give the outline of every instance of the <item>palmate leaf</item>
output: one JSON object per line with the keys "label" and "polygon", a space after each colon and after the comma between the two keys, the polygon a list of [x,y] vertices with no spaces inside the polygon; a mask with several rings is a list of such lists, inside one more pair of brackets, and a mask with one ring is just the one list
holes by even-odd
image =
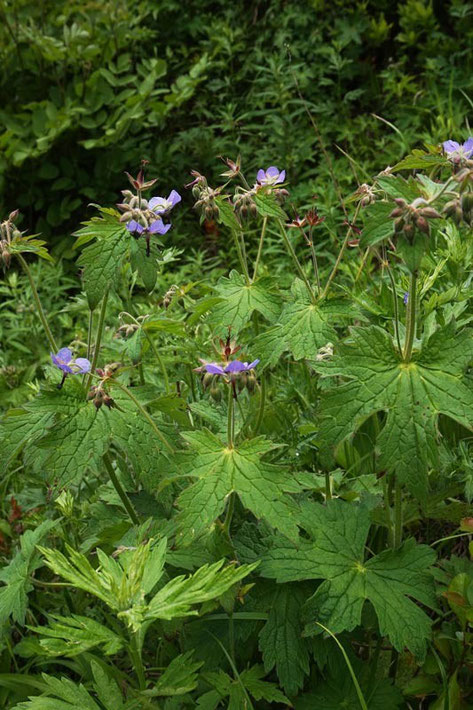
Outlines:
{"label": "palmate leaf", "polygon": [[314,368],[323,375],[347,377],[350,381],[323,392],[321,407],[321,423],[319,438],[322,446],[335,446],[353,434],[366,418],[376,412],[387,411],[385,424],[377,440],[380,467],[396,473],[415,495],[423,496],[427,489],[427,470],[436,463],[438,452],[438,438],[437,421],[440,412],[468,428],[473,428],[473,388],[464,381],[463,374],[473,355],[473,339],[469,330],[455,335],[453,326],[435,332],[419,354],[409,363],[402,362],[388,333],[376,326],[351,330],[351,341],[341,344],[333,358],[314,364]]}
{"label": "palmate leaf", "polygon": [[381,635],[388,637],[395,648],[400,652],[406,647],[421,659],[425,654],[431,631],[431,619],[412,599],[435,608],[434,580],[426,573],[436,558],[435,553],[429,546],[416,544],[411,538],[396,550],[387,550],[366,560],[364,549],[371,522],[369,510],[364,506],[346,503],[340,500],[328,501],[326,506],[316,503],[303,504],[299,522],[311,536],[311,540],[300,540],[296,545],[281,537],[275,540],[273,547],[262,559],[261,574],[283,582],[317,579],[325,580],[317,589],[309,604],[315,617],[305,630],[309,633],[318,631],[315,621],[319,621],[334,633],[352,630],[360,624],[363,605],[368,599],[376,610]]}
{"label": "palmate leaf", "polygon": [[298,691],[303,685],[305,676],[309,674],[309,654],[306,640],[302,636],[303,627],[300,614],[302,605],[306,600],[306,594],[299,586],[292,584],[278,585],[270,610],[268,619],[259,636],[259,647],[263,655],[264,667],[267,674],[275,667],[281,686],[290,695],[296,695]]}
{"label": "palmate leaf", "polygon": [[294,301],[285,305],[278,320],[278,324],[270,328],[254,339],[252,349],[256,356],[262,360],[263,365],[275,365],[283,352],[289,351],[297,361],[304,358],[314,359],[318,349],[330,343],[336,343],[337,335],[333,323],[341,323],[360,316],[358,310],[349,302],[338,299],[324,300],[317,304],[312,303],[303,284],[300,280],[296,280],[292,288],[292,293]]}
{"label": "palmate leaf", "polygon": [[95,309],[107,291],[116,279],[118,270],[122,263],[124,258],[129,252],[132,237],[124,225],[118,221],[118,213],[113,210],[101,210],[102,216],[92,218],[74,235],[78,237],[77,246],[90,241],[95,238],[95,242],[84,249],[78,259],[78,263],[83,269],[83,283],[90,309]]}
{"label": "palmate leaf", "polygon": [[193,690],[197,687],[198,679],[198,669],[203,665],[203,661],[193,661],[194,649],[174,658],[151,690],[144,691],[144,695],[151,696],[173,696],[186,694]]}
{"label": "palmate leaf", "polygon": [[214,305],[208,318],[209,324],[225,329],[230,327],[237,332],[248,323],[254,311],[258,312],[269,321],[273,322],[278,317],[281,306],[281,300],[276,290],[274,280],[269,277],[260,278],[248,285],[243,276],[233,269],[228,277],[222,277],[215,288],[217,295],[221,298],[220,302]]}
{"label": "palmate leaf", "polygon": [[39,257],[48,261],[54,264],[54,259],[48,252],[45,246],[46,242],[36,238],[36,235],[21,235],[23,236],[13,238],[7,250],[12,254],[25,253],[32,253]]}
{"label": "palmate leaf", "polygon": [[79,588],[95,596],[104,602],[135,631],[139,630],[143,622],[158,619],[170,620],[197,614],[195,606],[220,597],[253,570],[258,563],[240,566],[230,565],[224,566],[225,560],[200,567],[193,575],[174,577],[146,602],[144,598],[150,594],[163,575],[167,541],[164,537],[158,544],[152,539],[132,550],[124,552],[116,559],[97,549],[99,564],[97,570],[92,566],[86,556],[66,545],[68,556],[54,549],[39,548],[51,570]]}
{"label": "palmate leaf", "polygon": [[18,409],[9,411],[0,423],[0,446],[2,451],[2,455],[0,463],[0,473],[5,473],[8,469],[10,465],[28,442],[41,436],[54,421],[54,412],[35,411],[35,412]]}
{"label": "palmate leaf", "polygon": [[258,518],[264,518],[269,523],[293,539],[297,536],[297,527],[286,492],[299,492],[300,486],[283,467],[265,462],[262,457],[275,446],[262,436],[242,443],[235,448],[231,449],[207,429],[200,431],[188,432],[182,435],[192,447],[192,451],[180,459],[182,472],[198,480],[182,492],[178,499],[178,505],[181,510],[177,519],[184,542],[190,542],[193,537],[210,526],[223,511],[229,496],[234,492],[238,495],[243,505]]}

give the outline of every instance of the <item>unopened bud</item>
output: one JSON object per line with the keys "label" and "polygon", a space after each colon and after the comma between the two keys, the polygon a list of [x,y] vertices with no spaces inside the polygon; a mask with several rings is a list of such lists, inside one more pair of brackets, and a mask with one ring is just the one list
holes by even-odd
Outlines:
{"label": "unopened bud", "polygon": [[402,217],[400,217],[394,221],[394,231],[397,233],[401,232],[404,228],[406,223],[405,224],[405,219]]}
{"label": "unopened bud", "polygon": [[215,402],[220,402],[222,398],[222,394],[221,389],[217,386],[219,385],[215,385],[211,387],[209,391],[210,395]]}
{"label": "unopened bud", "polygon": [[416,219],[416,225],[419,230],[425,234],[428,235],[430,234],[430,228],[429,224],[425,218],[421,215],[419,215]]}
{"label": "unopened bud", "polygon": [[441,214],[435,209],[432,207],[425,207],[420,210],[420,212],[425,218],[430,219],[434,219],[441,218]]}
{"label": "unopened bud", "polygon": [[405,208],[407,205],[407,203],[405,199],[403,198],[394,198],[394,202],[400,207],[401,207]]}
{"label": "unopened bud", "polygon": [[103,397],[103,404],[104,404],[110,409],[115,405],[114,400],[107,394],[106,393]]}
{"label": "unopened bud", "polygon": [[398,207],[391,212],[389,216],[394,219],[395,218],[397,218],[403,215],[404,214],[404,210],[402,208]]}
{"label": "unopened bud", "polygon": [[1,257],[3,262],[6,268],[9,268],[11,261],[11,256],[9,252],[10,251],[5,250],[3,252],[2,250]]}
{"label": "unopened bud", "polygon": [[411,223],[407,223],[403,228],[402,232],[403,231],[406,237],[411,238],[414,232],[414,227]]}
{"label": "unopened bud", "polygon": [[13,211],[12,211],[7,219],[11,222],[13,222],[18,218],[19,214],[19,210],[17,209]]}
{"label": "unopened bud", "polygon": [[202,384],[204,389],[207,389],[212,382],[214,378],[212,374],[210,373],[205,373],[202,378]]}

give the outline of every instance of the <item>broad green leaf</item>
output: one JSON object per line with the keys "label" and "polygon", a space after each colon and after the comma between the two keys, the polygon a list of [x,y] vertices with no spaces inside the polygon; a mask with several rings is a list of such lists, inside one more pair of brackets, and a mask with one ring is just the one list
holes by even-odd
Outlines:
{"label": "broad green leaf", "polygon": [[285,221],[287,220],[287,216],[283,209],[281,208],[276,199],[271,193],[259,191],[254,196],[254,200],[259,214],[263,217],[276,218]]}
{"label": "broad green leaf", "polygon": [[182,457],[181,471],[198,480],[182,492],[178,499],[178,505],[181,510],[177,519],[185,541],[190,542],[193,537],[209,527],[223,511],[230,495],[236,493],[244,506],[258,518],[263,518],[293,539],[297,534],[297,525],[285,492],[299,492],[299,485],[283,467],[267,463],[262,457],[275,446],[261,436],[243,443],[231,449],[207,429],[201,431],[189,432],[182,434],[193,450]]}
{"label": "broad green leaf", "polygon": [[230,327],[237,332],[248,323],[254,311],[257,311],[269,321],[273,322],[279,315],[281,303],[280,298],[276,291],[273,279],[268,277],[264,277],[255,281],[248,285],[243,276],[233,270],[228,278],[222,277],[214,289],[222,300],[214,306],[208,319],[211,324],[226,329]]}
{"label": "broad green leaf", "polygon": [[25,616],[28,602],[27,595],[33,588],[30,578],[31,572],[39,566],[39,558],[36,552],[36,546],[49,531],[56,525],[55,521],[45,520],[34,530],[28,530],[22,536],[20,542],[20,549],[9,563],[0,570],[0,581],[7,585],[0,587],[0,626],[11,616],[17,623],[24,624]]}
{"label": "broad green leaf", "polygon": [[366,559],[365,546],[371,523],[369,510],[365,507],[338,500],[328,501],[326,506],[316,503],[303,503],[300,523],[310,535],[311,540],[301,539],[297,545],[281,537],[275,541],[273,547],[263,558],[261,573],[282,582],[316,579],[325,580],[317,589],[309,604],[315,615],[314,623],[309,623],[306,633],[318,632],[316,621],[320,621],[335,634],[351,630],[360,625],[363,606],[366,600],[370,601],[377,615],[381,635],[388,637],[395,648],[400,652],[406,647],[418,657],[423,658],[431,632],[431,620],[415,601],[435,608],[436,604],[432,577],[427,573],[435,558],[435,552],[427,545],[418,545],[411,539],[395,550],[387,550]]}
{"label": "broad green leaf", "polygon": [[105,671],[96,661],[92,660],[90,664],[94,679],[94,687],[98,698],[107,710],[117,710],[124,707],[123,695],[115,680],[109,675]]}
{"label": "broad green leaf", "polygon": [[[378,177],[376,180],[376,185],[386,192],[387,195],[392,198],[403,198],[409,203],[413,201],[417,198],[422,195],[419,184],[411,177],[407,180],[399,176],[388,176]],[[392,207],[394,210],[394,205]]]}
{"label": "broad green leaf", "polygon": [[47,697],[44,695],[32,697],[27,701],[18,704],[11,710],[101,710],[101,707],[95,702],[90,694],[82,684],[78,684],[65,677],[59,678],[42,674],[42,678],[48,687],[47,695],[52,697]]}
{"label": "broad green leaf", "polygon": [[95,242],[84,249],[78,259],[78,263],[83,269],[83,283],[90,309],[94,310],[100,302],[106,292],[116,281],[118,270],[129,250],[132,237],[123,224],[118,221],[116,217],[108,215],[100,218],[93,218],[83,230],[78,231],[78,235],[84,237],[84,230],[87,229],[87,237],[92,233],[97,238]]}
{"label": "broad green leaf", "polygon": [[317,304],[312,303],[301,281],[296,280],[292,289],[294,301],[285,305],[276,325],[263,332],[253,340],[252,353],[262,360],[262,366],[269,365],[275,365],[283,352],[290,351],[295,359],[315,359],[318,349],[330,343],[335,343],[338,337],[334,325],[360,316],[359,310],[347,301],[336,299],[324,300]]}
{"label": "broad green leaf", "polygon": [[129,241],[130,247],[130,256],[132,268],[137,271],[143,282],[144,286],[147,291],[152,291],[156,283],[158,271],[158,265],[153,251],[148,257],[147,252],[146,241],[144,238],[133,239]]}
{"label": "broad green leaf", "polygon": [[100,465],[101,458],[107,449],[110,435],[106,419],[94,406],[92,402],[84,402],[71,417],[62,419],[43,437],[35,443],[35,447],[46,450],[45,456],[41,458],[41,466],[50,480],[55,480],[59,485],[63,486],[79,479],[91,465]]}
{"label": "broad green leaf", "polygon": [[198,679],[198,669],[203,665],[202,661],[193,662],[194,649],[174,658],[151,690],[145,691],[145,694],[149,696],[171,696],[182,695],[190,692],[197,687]]}
{"label": "broad green leaf", "polygon": [[428,171],[436,167],[446,167],[450,165],[449,161],[444,155],[440,154],[429,153],[420,149],[414,149],[411,154],[407,156],[390,169],[393,171],[397,171],[405,169],[410,170],[426,170]]}
{"label": "broad green leaf", "polygon": [[393,220],[390,215],[396,205],[391,202],[378,201],[370,205],[363,211],[364,225],[362,232],[360,243],[362,247],[373,246],[384,240],[394,236],[394,225]]}
{"label": "broad green leaf", "polygon": [[228,710],[242,710],[248,706],[247,697],[245,691],[257,701],[264,700],[269,703],[277,702],[287,705],[292,705],[274,683],[263,680],[265,672],[262,666],[257,665],[242,671],[236,680],[223,671],[203,673],[203,676],[207,683],[216,689],[207,693],[200,697],[196,706],[202,710],[209,710],[219,707],[219,701],[229,698]]}
{"label": "broad green leaf", "polygon": [[303,627],[300,614],[302,605],[306,599],[305,593],[296,585],[285,584],[278,587],[271,605],[268,620],[259,635],[259,647],[263,655],[265,672],[269,673],[275,666],[281,686],[290,695],[296,695],[303,685],[305,677],[309,672],[309,655],[306,641],[302,637]]}
{"label": "broad green leaf", "polygon": [[223,224],[233,230],[241,230],[241,226],[235,214],[233,204],[223,196],[217,196],[215,199],[218,209],[218,222]]}
{"label": "broad green leaf", "polygon": [[451,327],[436,331],[411,363],[402,362],[388,333],[376,326],[366,328],[351,329],[351,341],[341,344],[333,358],[314,363],[314,368],[324,376],[343,376],[349,380],[323,392],[321,407],[321,424],[319,436],[323,446],[335,446],[352,435],[367,418],[376,412],[385,411],[388,415],[377,441],[379,452],[379,465],[389,471],[394,471],[413,493],[420,496],[427,490],[427,474],[429,467],[435,465],[438,455],[438,415],[443,414],[468,428],[473,428],[473,389],[464,381],[463,374],[473,355],[473,339],[469,330],[456,335]]}
{"label": "broad green leaf", "polygon": [[5,473],[10,465],[29,441],[41,436],[53,422],[54,418],[54,412],[46,412],[38,411],[32,412],[18,409],[9,411],[0,423],[0,444],[2,452],[2,458],[0,464],[0,472]]}
{"label": "broad green leaf", "polygon": [[49,656],[60,656],[73,657],[99,646],[105,655],[117,654],[123,646],[123,640],[114,632],[91,618],[74,614],[68,617],[58,616],[53,616],[48,626],[29,627],[29,629],[41,635],[40,645]]}

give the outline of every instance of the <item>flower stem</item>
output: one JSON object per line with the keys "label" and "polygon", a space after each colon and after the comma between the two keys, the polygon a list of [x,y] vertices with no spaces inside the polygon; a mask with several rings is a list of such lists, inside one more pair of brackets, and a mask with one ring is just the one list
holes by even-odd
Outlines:
{"label": "flower stem", "polygon": [[139,518],[127,494],[121,485],[116,474],[110,457],[107,452],[103,457],[104,464],[111,481],[125,508],[131,520],[134,525],[139,525]]}
{"label": "flower stem", "polygon": [[127,395],[131,399],[142,415],[148,422],[158,437],[170,453],[174,454],[175,450],[164,434],[159,429],[154,421],[140,402],[132,393],[129,389],[114,379],[112,383]]}
{"label": "flower stem", "polygon": [[103,333],[108,299],[109,291],[107,290],[104,295],[102,302],[97,329],[94,347],[94,352],[89,375],[86,386],[86,392],[90,389],[93,374],[97,365],[102,337]]}
{"label": "flower stem", "polygon": [[317,296],[320,297],[321,291],[320,279],[318,265],[317,258],[314,245],[312,240],[312,236],[311,234],[309,243],[310,245],[311,253],[314,270],[315,277],[317,286]]}
{"label": "flower stem", "polygon": [[246,283],[249,286],[251,282],[249,274],[247,265],[244,259],[241,245],[238,233],[234,230],[232,230],[232,233],[240,264],[243,273],[245,277]]}
{"label": "flower stem", "polygon": [[225,519],[223,525],[223,530],[228,538],[229,536],[230,528],[234,512],[235,504],[235,499],[236,495],[234,491],[230,495],[226,514]]}
{"label": "flower stem", "polygon": [[382,475],[382,482],[384,503],[386,519],[386,524],[388,535],[388,543],[390,547],[394,546],[393,532],[391,516],[391,510],[389,492],[388,484],[387,479],[387,474]]}
{"label": "flower stem", "polygon": [[28,278],[32,291],[38,315],[41,321],[51,349],[53,353],[57,353],[58,349],[48,323],[43,309],[40,300],[32,275],[27,263],[22,254],[18,253],[17,256]]}
{"label": "flower stem", "polygon": [[268,218],[264,216],[261,232],[258,249],[257,255],[255,263],[252,281],[255,281],[262,252],[265,234],[266,231]]}
{"label": "flower stem", "polygon": [[390,281],[393,296],[394,314],[394,328],[396,340],[398,346],[399,352],[402,356],[402,349],[400,340],[399,329],[399,313],[397,297],[395,281],[389,263],[387,259],[385,259],[386,270]]}
{"label": "flower stem", "polygon": [[402,528],[403,524],[402,507],[402,491],[400,483],[396,476],[395,487],[394,514],[394,537],[393,544],[394,548],[398,548],[400,546],[402,539]]}
{"label": "flower stem", "polygon": [[234,444],[234,397],[233,386],[229,386],[228,399],[228,405],[227,428],[228,448],[233,450]]}
{"label": "flower stem", "polygon": [[407,314],[406,321],[406,337],[403,356],[404,362],[409,362],[411,357],[416,328],[416,307],[417,295],[416,291],[417,285],[417,271],[413,271],[411,274],[410,279]]}
{"label": "flower stem", "polygon": [[[353,226],[349,225],[346,236],[343,242],[333,268],[329,276],[325,286],[322,294],[322,298],[325,298],[328,292],[330,286],[336,274],[346,248],[351,237],[353,233]],[[357,219],[361,205],[361,202],[358,204],[354,214],[353,221],[354,224]]]}
{"label": "flower stem", "polygon": [[260,385],[260,396],[258,413],[257,418],[253,432],[253,435],[256,436],[260,429],[263,420],[265,408],[266,390],[266,380],[264,372],[261,376]]}
{"label": "flower stem", "polygon": [[144,690],[146,687],[146,679],[144,666],[142,661],[140,645],[137,632],[130,634],[130,643],[128,648],[130,659],[137,676],[140,690]]}
{"label": "flower stem", "polygon": [[282,221],[278,219],[278,222],[285,245],[293,261],[297,271],[300,277],[305,285],[311,300],[314,305],[316,302],[316,298],[306,274],[305,273],[298,258],[292,245],[287,235],[286,230]]}
{"label": "flower stem", "polygon": [[326,501],[331,500],[332,498],[332,489],[331,476],[329,472],[325,472],[325,497]]}

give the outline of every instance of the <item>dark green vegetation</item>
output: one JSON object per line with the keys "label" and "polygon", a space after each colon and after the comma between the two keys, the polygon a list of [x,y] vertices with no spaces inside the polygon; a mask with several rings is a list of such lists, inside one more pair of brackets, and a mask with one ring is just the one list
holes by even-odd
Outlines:
{"label": "dark green vegetation", "polygon": [[[0,706],[20,710],[185,710],[261,710],[294,707],[298,710],[467,710],[473,706],[473,562],[472,370],[473,162],[469,151],[442,151],[442,141],[467,139],[473,4],[409,2],[115,2],[84,5],[18,1],[1,4],[2,158],[0,420]],[[91,372],[63,375],[69,365],[49,358],[64,346],[91,362]],[[183,200],[161,215],[147,200],[175,188]],[[286,182],[255,184],[257,170],[272,164],[286,170]],[[124,170],[136,175],[141,158],[150,160],[144,179],[160,178],[150,189],[128,183]],[[174,223],[167,234],[130,232],[126,225],[132,218],[144,227]],[[241,153],[242,164],[216,159]],[[233,362],[252,363],[232,373]]]}

